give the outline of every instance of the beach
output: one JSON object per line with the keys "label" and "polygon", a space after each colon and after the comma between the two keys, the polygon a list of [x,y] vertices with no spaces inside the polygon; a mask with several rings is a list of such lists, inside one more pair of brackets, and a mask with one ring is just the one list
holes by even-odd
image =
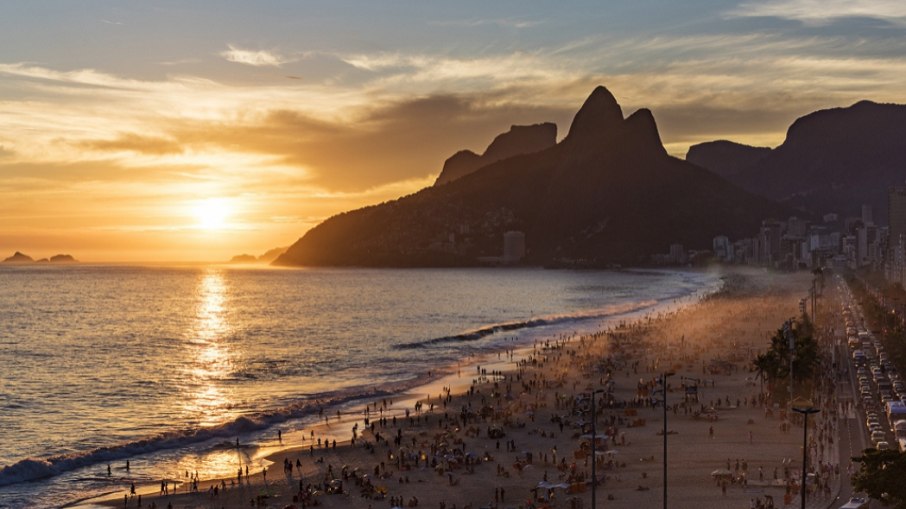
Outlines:
{"label": "beach", "polygon": [[[415,507],[591,507],[591,391],[596,390],[597,503],[601,507],[654,507],[663,499],[664,406],[651,404],[661,398],[659,379],[668,372],[667,413],[668,499],[673,507],[748,508],[754,499],[783,507],[789,477],[797,477],[801,464],[801,427],[782,420],[783,412],[765,406],[760,397],[762,387],[751,367],[751,359],[769,345],[769,339],[797,309],[811,282],[810,273],[775,274],[752,270],[728,274],[723,291],[674,313],[644,319],[589,335],[552,337],[520,351],[505,350],[476,366],[464,366],[406,395],[378,399],[341,415],[325,411],[321,423],[270,456],[266,475],[260,468],[242,469],[245,453],[241,443],[236,449],[236,478],[208,479],[194,472],[169,480],[165,495],[158,486],[138,486],[142,507],[206,508],[261,507]],[[818,446],[820,462],[831,466],[816,497],[831,497],[839,476],[832,467],[839,461],[831,447]],[[113,507],[138,507],[139,499],[125,490],[97,503]],[[819,413],[818,426],[834,432]]]}

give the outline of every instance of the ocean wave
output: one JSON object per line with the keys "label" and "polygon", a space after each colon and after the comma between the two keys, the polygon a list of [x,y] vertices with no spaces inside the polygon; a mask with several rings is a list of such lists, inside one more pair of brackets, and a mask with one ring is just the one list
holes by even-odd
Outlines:
{"label": "ocean wave", "polygon": [[642,310],[658,304],[658,300],[646,300],[610,306],[598,310],[562,315],[553,315],[521,321],[508,322],[486,326],[481,328],[459,334],[440,337],[419,341],[394,345],[395,349],[413,349],[430,347],[453,343],[476,341],[491,335],[499,333],[544,326],[557,325],[596,319],[612,318],[616,316]]}
{"label": "ocean wave", "polygon": [[215,439],[232,438],[238,435],[262,430],[288,420],[311,415],[321,409],[368,397],[380,397],[395,393],[404,385],[395,383],[392,387],[380,388],[356,388],[328,393],[312,394],[304,400],[293,403],[276,410],[243,416],[217,426],[171,431],[129,442],[98,448],[85,452],[61,455],[45,458],[27,458],[0,469],[0,487],[48,478],[89,466],[117,461],[148,453],[180,448]]}

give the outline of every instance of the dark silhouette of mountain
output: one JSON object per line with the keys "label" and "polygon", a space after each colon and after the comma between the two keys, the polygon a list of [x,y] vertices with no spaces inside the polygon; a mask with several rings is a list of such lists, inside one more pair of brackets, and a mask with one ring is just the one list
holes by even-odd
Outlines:
{"label": "dark silhouette of mountain", "polygon": [[685,158],[688,161],[710,170],[724,178],[731,180],[742,172],[753,166],[772,152],[770,147],[755,147],[724,140],[719,140],[695,145],[690,147]]}
{"label": "dark silhouette of mountain", "polygon": [[13,255],[3,260],[4,263],[33,263],[34,259],[29,256],[17,251]]}
{"label": "dark silhouette of mountain", "polygon": [[269,263],[277,259],[281,255],[287,251],[288,247],[277,247],[269,250],[263,254],[257,257],[257,261],[264,263]]}
{"label": "dark silhouette of mountain", "polygon": [[241,254],[232,257],[229,263],[239,264],[260,263],[271,263],[288,249],[287,247],[280,247],[276,248],[273,248],[261,255],[256,257],[256,256],[249,254]]}
{"label": "dark silhouette of mountain", "polygon": [[48,260],[52,263],[77,263],[77,260],[73,256],[66,254],[58,254],[53,256]]}
{"label": "dark silhouette of mountain", "polygon": [[498,135],[480,156],[469,150],[461,150],[446,160],[442,171],[434,185],[446,184],[473,172],[486,165],[518,155],[532,153],[548,148],[556,144],[557,126],[551,122],[526,126],[513,125],[508,132]]}
{"label": "dark silhouette of mountain", "polygon": [[[797,119],[790,127],[784,142],[764,157],[728,178],[733,182],[754,193],[784,202],[802,210],[818,214],[834,212],[846,215],[859,215],[861,203],[873,205],[875,222],[886,223],[888,186],[902,184],[906,178],[906,106],[862,101],[849,107],[821,110]],[[697,163],[718,173],[728,166],[737,162],[721,161],[720,154],[708,153],[707,147],[698,151]]]}
{"label": "dark silhouette of mountain", "polygon": [[274,263],[282,265],[438,266],[476,264],[476,257],[501,255],[503,232],[514,230],[525,233],[526,264],[580,263],[586,265],[648,263],[651,254],[665,252],[674,241],[691,248],[709,248],[714,235],[723,234],[736,238],[754,233],[765,216],[785,217],[788,211],[773,203],[740,190],[705,169],[666,154],[651,112],[643,108],[624,119],[620,106],[607,89],[598,86],[577,113],[565,140],[543,151],[506,158],[442,186],[434,186],[397,200],[333,216],[308,232]]}

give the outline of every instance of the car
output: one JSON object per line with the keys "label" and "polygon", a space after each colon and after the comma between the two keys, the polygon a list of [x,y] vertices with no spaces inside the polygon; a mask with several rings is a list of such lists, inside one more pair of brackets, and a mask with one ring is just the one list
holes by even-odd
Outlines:
{"label": "car", "polygon": [[870,432],[874,432],[878,431],[883,432],[884,428],[878,423],[871,423],[867,425]]}
{"label": "car", "polygon": [[863,497],[855,496],[850,498],[848,502],[844,505],[839,508],[841,509],[870,509],[869,500],[867,497]]}
{"label": "car", "polygon": [[886,435],[887,434],[882,431],[873,431],[871,434],[871,439],[872,443],[877,444],[877,443],[882,441],[886,441]]}
{"label": "car", "polygon": [[889,442],[885,441],[880,441],[876,443],[876,448],[881,451],[885,451],[890,450],[890,446]]}

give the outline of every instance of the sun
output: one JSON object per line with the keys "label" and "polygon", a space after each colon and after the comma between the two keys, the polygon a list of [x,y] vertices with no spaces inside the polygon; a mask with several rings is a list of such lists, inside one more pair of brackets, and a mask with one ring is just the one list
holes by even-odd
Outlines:
{"label": "sun", "polygon": [[200,201],[194,206],[194,214],[197,220],[197,224],[198,228],[211,231],[224,229],[231,214],[232,210],[230,203],[226,199],[220,198],[211,198]]}

